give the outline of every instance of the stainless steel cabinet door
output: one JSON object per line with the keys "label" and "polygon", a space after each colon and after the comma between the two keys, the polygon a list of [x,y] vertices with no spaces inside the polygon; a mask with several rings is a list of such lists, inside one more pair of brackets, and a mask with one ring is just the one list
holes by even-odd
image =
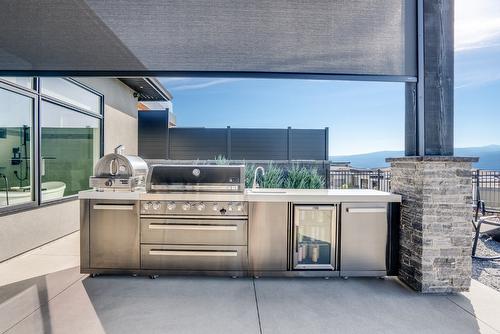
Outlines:
{"label": "stainless steel cabinet door", "polygon": [[250,202],[249,223],[249,247],[250,269],[254,271],[287,271],[287,240],[288,218],[288,203],[276,203]]}
{"label": "stainless steel cabinet door", "polygon": [[336,212],[338,208],[334,205],[294,205],[294,240],[293,259],[294,269],[302,270],[307,269],[334,270],[336,266],[336,229],[337,217]]}
{"label": "stainless steel cabinet door", "polygon": [[[342,203],[341,230],[341,247],[340,258],[341,256],[340,268],[341,272],[348,271],[386,271],[386,256],[388,237],[387,203]],[[375,276],[381,273],[374,273]]]}
{"label": "stainless steel cabinet door", "polygon": [[139,230],[139,203],[132,201],[116,201],[92,200],[90,203],[90,226],[89,230],[90,268],[139,269],[140,265]]}

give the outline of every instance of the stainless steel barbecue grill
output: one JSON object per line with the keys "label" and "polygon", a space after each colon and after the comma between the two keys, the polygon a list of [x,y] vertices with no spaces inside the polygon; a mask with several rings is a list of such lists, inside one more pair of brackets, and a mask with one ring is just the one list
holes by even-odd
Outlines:
{"label": "stainless steel barbecue grill", "polygon": [[106,190],[110,190],[114,191],[118,190],[131,191],[145,187],[145,183],[148,171],[148,165],[143,159],[137,156],[124,155],[124,148],[120,145],[115,149],[115,153],[108,154],[102,157],[96,164],[94,170],[94,176],[90,177],[89,183],[92,188],[102,191]]}
{"label": "stainless steel barbecue grill", "polygon": [[[248,268],[247,242],[248,219],[248,203],[241,200],[244,189],[244,166],[224,165],[153,165],[148,175],[147,191],[154,194],[150,200],[141,200],[140,216],[141,226],[141,265],[146,269],[166,268],[170,270],[197,270],[242,271]],[[176,200],[177,192],[181,199],[181,192],[210,192],[214,194],[226,194],[224,201],[214,201],[212,196],[205,194],[208,201],[192,200]],[[169,193],[170,200],[162,199],[157,193]],[[195,193],[193,199],[197,197]]]}

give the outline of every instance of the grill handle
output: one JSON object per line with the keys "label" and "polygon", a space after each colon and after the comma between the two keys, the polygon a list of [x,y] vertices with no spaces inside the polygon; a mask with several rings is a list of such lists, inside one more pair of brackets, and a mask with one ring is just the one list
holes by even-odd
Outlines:
{"label": "grill handle", "polygon": [[238,231],[238,227],[235,225],[197,225],[175,224],[163,224],[151,223],[148,227],[149,229],[166,230],[184,230],[207,231]]}
{"label": "grill handle", "polygon": [[104,204],[97,204],[93,205],[93,207],[94,210],[126,210],[130,211],[134,210],[134,204],[124,205]]}
{"label": "grill handle", "polygon": [[185,250],[187,251],[181,250],[155,250],[153,249],[149,251],[149,255],[158,256],[195,256],[199,257],[203,256],[210,257],[234,257],[238,256],[238,251],[193,251]]}
{"label": "grill handle", "polygon": [[117,173],[118,172],[117,159],[115,158],[116,159],[112,159],[109,164],[109,171],[110,175],[115,176]]}
{"label": "grill handle", "polygon": [[384,208],[348,208],[345,210],[349,213],[353,214],[370,213],[386,213],[388,209]]}

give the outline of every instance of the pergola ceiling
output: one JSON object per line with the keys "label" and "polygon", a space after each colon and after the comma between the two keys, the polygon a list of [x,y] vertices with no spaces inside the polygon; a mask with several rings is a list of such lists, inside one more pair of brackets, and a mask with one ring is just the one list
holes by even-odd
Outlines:
{"label": "pergola ceiling", "polygon": [[0,13],[0,71],[28,71],[19,73],[70,75],[81,72],[97,75],[156,75],[189,72],[237,72],[365,75],[398,77],[401,81],[416,76],[416,0],[180,0],[49,0],[17,0],[2,2]]}

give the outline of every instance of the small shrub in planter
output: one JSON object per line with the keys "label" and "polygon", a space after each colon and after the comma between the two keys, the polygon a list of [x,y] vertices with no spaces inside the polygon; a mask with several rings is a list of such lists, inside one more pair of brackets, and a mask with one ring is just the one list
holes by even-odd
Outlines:
{"label": "small shrub in planter", "polygon": [[262,188],[281,188],[283,187],[284,179],[284,174],[283,169],[274,165],[270,163],[267,169],[262,177],[262,185],[261,183]]}

